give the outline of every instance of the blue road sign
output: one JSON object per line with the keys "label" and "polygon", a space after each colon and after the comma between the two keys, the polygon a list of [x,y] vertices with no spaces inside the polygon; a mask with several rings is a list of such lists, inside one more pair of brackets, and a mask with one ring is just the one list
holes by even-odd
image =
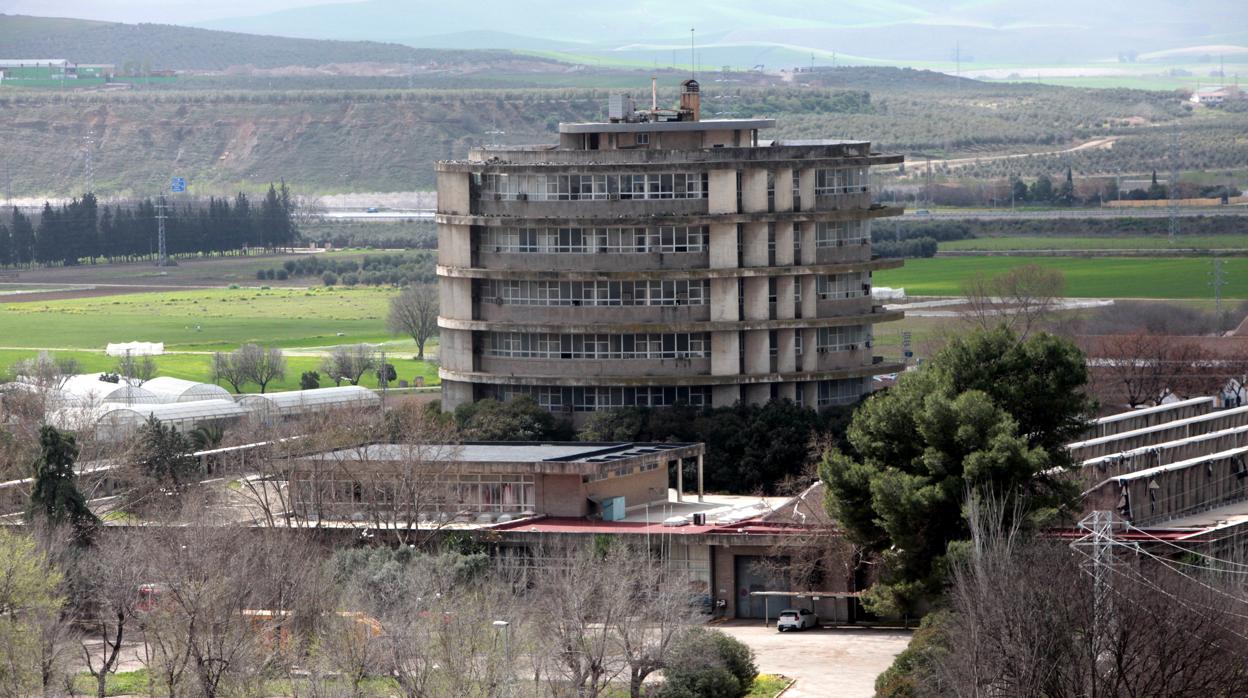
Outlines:
{"label": "blue road sign", "polygon": [[171,191],[174,193],[186,192],[187,184],[185,178],[176,177],[171,180]]}

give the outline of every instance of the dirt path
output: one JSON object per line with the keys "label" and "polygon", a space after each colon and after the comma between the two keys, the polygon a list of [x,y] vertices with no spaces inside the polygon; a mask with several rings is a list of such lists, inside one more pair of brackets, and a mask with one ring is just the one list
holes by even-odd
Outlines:
{"label": "dirt path", "polygon": [[[1035,156],[1058,155],[1092,149],[1111,149],[1116,137],[1105,137],[1091,140],[1073,147],[1059,150],[959,158],[942,160],[931,159],[932,166],[948,167],[959,167],[991,161],[1017,159]],[[910,161],[910,172],[905,176],[910,177],[920,177],[926,170],[926,162],[915,159]]]}

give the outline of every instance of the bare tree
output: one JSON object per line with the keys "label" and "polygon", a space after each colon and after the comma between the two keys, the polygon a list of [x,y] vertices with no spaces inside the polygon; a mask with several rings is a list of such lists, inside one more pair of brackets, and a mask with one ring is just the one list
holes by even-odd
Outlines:
{"label": "bare tree", "polygon": [[962,314],[964,318],[978,327],[989,328],[1004,324],[1023,339],[1054,315],[1065,292],[1065,278],[1060,271],[1031,264],[1012,269],[993,278],[978,274],[965,281],[962,288],[966,301],[966,307]]}
{"label": "bare tree", "polygon": [[89,555],[82,555],[75,574],[80,581],[79,615],[94,631],[80,642],[87,669],[96,682],[96,698],[105,698],[107,676],[116,671],[127,633],[135,623],[135,616],[140,612],[145,586],[151,574],[144,544],[136,535],[116,531],[99,541]]}
{"label": "bare tree", "polygon": [[275,347],[263,348],[258,345],[248,343],[233,352],[233,362],[242,372],[246,379],[259,385],[261,394],[265,392],[267,386],[272,380],[284,378],[286,365],[283,353],[280,349]]}
{"label": "bare tree", "polygon": [[358,385],[360,378],[368,372],[378,367],[378,356],[376,351],[372,346],[365,344],[354,345],[337,347],[321,361],[322,371],[339,386],[344,379],[353,385]]}
{"label": "bare tree", "polygon": [[213,356],[213,379],[215,384],[224,381],[230,385],[235,393],[242,393],[242,387],[250,378],[244,366],[235,360],[235,353],[227,353],[215,352]]}
{"label": "bare tree", "polygon": [[156,376],[157,366],[153,356],[145,355],[138,357],[133,356],[129,351],[124,356],[120,358],[115,368],[115,372],[124,377],[132,384],[141,385]]}
{"label": "bare tree", "polygon": [[418,284],[406,288],[397,296],[391,299],[387,321],[387,326],[392,333],[409,335],[416,342],[418,350],[417,359],[423,361],[426,342],[438,333],[437,321],[439,310],[439,300],[437,287],[433,284]]}
{"label": "bare tree", "polygon": [[45,389],[61,389],[69,378],[82,372],[82,367],[76,359],[70,358],[59,358],[45,351],[40,351],[36,357],[22,360],[17,362],[10,368],[10,372],[17,378],[33,384]]}
{"label": "bare tree", "polygon": [[1124,402],[1132,408],[1148,404],[1155,404],[1169,395],[1188,396],[1208,394],[1222,387],[1217,372],[1212,370],[1214,361],[1199,344],[1188,339],[1140,332],[1126,335],[1088,337],[1084,340],[1085,350],[1089,355],[1094,383],[1105,405]]}

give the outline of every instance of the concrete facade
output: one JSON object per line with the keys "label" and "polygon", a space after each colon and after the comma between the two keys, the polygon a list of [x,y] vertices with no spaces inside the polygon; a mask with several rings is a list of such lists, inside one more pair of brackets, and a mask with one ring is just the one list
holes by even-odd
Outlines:
{"label": "concrete facade", "polygon": [[[902,212],[871,203],[866,183],[869,166],[900,162],[901,157],[876,154],[862,141],[759,142],[759,131],[775,125],[771,120],[699,120],[696,95],[680,109],[633,112],[606,122],[561,124],[559,145],[475,149],[466,161],[444,161],[437,164],[443,404],[447,410],[472,400],[530,395],[549,410],[574,418],[602,408],[682,402],[707,406],[785,399],[816,407],[849,402],[869,390],[871,376],[901,368],[876,362],[870,350],[872,324],[901,317],[871,302],[870,273],[900,263],[871,257],[869,220]],[[820,345],[832,326],[854,327],[860,340],[853,345]],[[837,232],[851,228],[858,234],[850,241],[836,239]]]}

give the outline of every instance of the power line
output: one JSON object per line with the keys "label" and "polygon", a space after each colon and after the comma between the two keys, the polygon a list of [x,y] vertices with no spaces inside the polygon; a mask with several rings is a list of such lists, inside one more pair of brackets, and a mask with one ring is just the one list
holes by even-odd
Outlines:
{"label": "power line", "polygon": [[158,222],[158,253],[157,266],[163,267],[168,266],[168,259],[166,245],[166,232],[165,228],[166,212],[166,202],[163,193],[159,198],[159,202],[156,207],[157,213],[156,217]]}
{"label": "power line", "polygon": [[1171,245],[1175,244],[1179,231],[1178,201],[1179,175],[1179,128],[1177,120],[1170,134],[1169,151],[1170,168],[1169,199],[1168,207],[1169,219],[1168,237]]}

